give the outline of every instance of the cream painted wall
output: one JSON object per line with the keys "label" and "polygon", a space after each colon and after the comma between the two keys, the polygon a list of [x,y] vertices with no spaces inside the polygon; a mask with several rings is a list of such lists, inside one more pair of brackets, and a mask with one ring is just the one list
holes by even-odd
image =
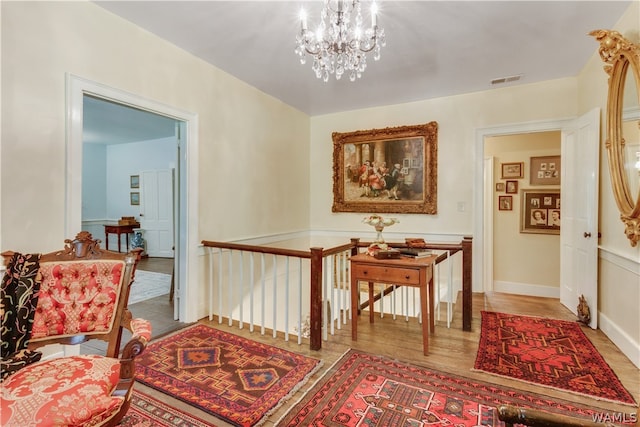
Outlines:
{"label": "cream painted wall", "polygon": [[[561,135],[559,131],[552,131],[526,134],[491,137],[485,140],[485,157],[494,157],[494,183],[508,181],[501,178],[501,163],[524,162],[524,177],[518,180],[518,194],[512,194],[494,191],[493,256],[494,290],[498,291],[559,297],[560,269],[560,235],[520,233],[522,189],[559,189],[560,185],[546,186],[535,186],[530,184],[530,158],[534,156],[560,155]],[[512,196],[512,211],[498,211],[498,196]],[[540,289],[544,287],[552,289]]]}
{"label": "cream painted wall", "polygon": [[[578,107],[581,114],[595,107],[602,108],[602,122],[600,178],[600,230],[602,235],[600,240],[599,283],[599,326],[607,335],[632,361],[636,366],[640,367],[640,290],[640,245],[632,248],[624,234],[624,227],[620,219],[612,190],[605,144],[607,132],[606,121],[607,93],[608,76],[603,69],[604,64],[597,53],[598,44],[593,38],[594,54],[592,58],[585,66],[577,79],[579,91]],[[640,44],[640,2],[635,0],[614,28],[632,41]]]}
{"label": "cream painted wall", "polygon": [[1,247],[5,249],[28,250],[51,250],[60,248],[65,237],[65,72],[199,115],[199,225],[201,239],[226,240],[307,229],[309,225],[309,118],[304,114],[242,82],[149,33],[89,2],[2,2],[2,178]]}
{"label": "cream painted wall", "polygon": [[[434,120],[439,123],[438,150],[438,213],[434,215],[411,214],[395,215],[402,221],[384,232],[390,238],[395,235],[399,238],[414,233],[433,234],[442,239],[459,239],[461,235],[473,235],[473,177],[476,161],[474,154],[477,129],[492,126],[576,117],[576,82],[574,77],[533,84],[398,105],[312,117],[311,122],[311,154],[315,165],[311,170],[311,183],[315,197],[311,199],[311,229],[364,233],[370,231],[360,222],[364,214],[356,213],[331,213],[333,192],[332,187],[332,132],[340,132],[424,123]],[[481,285],[477,279],[474,284],[474,289]],[[464,212],[458,209],[460,204],[464,204]]]}

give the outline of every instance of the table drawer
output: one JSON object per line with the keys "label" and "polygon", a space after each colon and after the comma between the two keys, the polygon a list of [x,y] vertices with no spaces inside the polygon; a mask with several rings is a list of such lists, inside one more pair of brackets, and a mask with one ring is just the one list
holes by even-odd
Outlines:
{"label": "table drawer", "polygon": [[367,280],[390,284],[400,284],[419,285],[419,269],[391,267],[364,265],[359,265],[357,264],[352,266],[354,273],[359,280]]}

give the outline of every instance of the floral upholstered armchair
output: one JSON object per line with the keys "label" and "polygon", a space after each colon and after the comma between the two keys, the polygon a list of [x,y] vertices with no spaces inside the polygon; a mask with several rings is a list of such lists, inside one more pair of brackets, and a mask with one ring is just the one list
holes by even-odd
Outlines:
{"label": "floral upholstered armchair", "polygon": [[[0,313],[2,340],[2,382],[0,386],[0,426],[116,426],[129,408],[135,377],[135,357],[142,353],[151,337],[151,327],[147,320],[133,319],[127,307],[130,289],[139,257],[139,250],[123,254],[103,250],[88,232],[81,232],[72,240],[66,240],[64,250],[42,255],[27,255],[11,252],[3,252],[7,268],[0,291]],[[78,344],[93,339],[107,341],[106,355],[78,355],[40,360],[41,354],[35,349],[50,344]],[[120,352],[123,328],[128,329],[133,335]]]}

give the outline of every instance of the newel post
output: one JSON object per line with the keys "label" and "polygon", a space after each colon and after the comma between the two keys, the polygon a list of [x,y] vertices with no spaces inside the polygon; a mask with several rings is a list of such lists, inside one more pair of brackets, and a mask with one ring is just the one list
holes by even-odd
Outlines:
{"label": "newel post", "polygon": [[471,331],[472,313],[472,291],[473,293],[472,284],[472,236],[465,236],[462,241],[463,261],[463,276],[462,280],[463,292],[463,331]]}
{"label": "newel post", "polygon": [[320,350],[322,345],[322,327],[323,321],[322,316],[322,288],[323,266],[323,248],[314,247],[310,249],[311,253],[310,265],[311,269],[310,274],[311,275],[310,282],[310,350]]}
{"label": "newel post", "polygon": [[351,245],[352,243],[351,254],[352,256],[357,255],[359,250],[358,248],[359,240],[361,239],[357,238],[351,238]]}

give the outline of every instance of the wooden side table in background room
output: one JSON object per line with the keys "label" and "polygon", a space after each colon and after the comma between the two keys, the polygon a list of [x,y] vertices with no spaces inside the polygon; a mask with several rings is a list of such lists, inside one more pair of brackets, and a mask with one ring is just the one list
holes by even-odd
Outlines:
{"label": "wooden side table in background room", "polygon": [[129,234],[133,232],[134,229],[139,228],[139,224],[134,224],[130,225],[104,225],[105,229],[105,249],[109,250],[109,234],[117,234],[118,246],[118,252],[121,252],[121,235],[124,234],[126,241],[126,250],[129,251]]}

